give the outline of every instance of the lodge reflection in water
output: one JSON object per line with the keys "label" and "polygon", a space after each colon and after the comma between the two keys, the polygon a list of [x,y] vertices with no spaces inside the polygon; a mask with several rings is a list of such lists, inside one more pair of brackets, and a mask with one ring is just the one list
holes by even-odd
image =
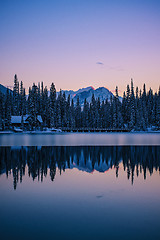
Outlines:
{"label": "lodge reflection in water", "polygon": [[0,174],[6,173],[7,178],[9,174],[13,174],[13,181],[14,189],[16,189],[18,182],[22,182],[22,179],[25,174],[26,169],[28,169],[28,176],[34,179],[38,178],[38,180],[43,181],[43,178],[47,176],[48,172],[49,172],[51,180],[53,181],[55,177],[57,168],[61,174],[66,169],[78,168],[77,169],[90,173],[95,170],[99,172],[104,172],[111,168],[115,168],[116,177],[118,177],[119,164],[122,163],[125,171],[126,171],[127,177],[133,185],[135,173],[138,177],[139,173],[144,174],[144,179],[146,179],[147,170],[151,175],[155,169],[155,171],[160,171],[160,146],[112,146],[104,147],[92,146],[88,147],[86,146],[84,147],[17,147],[0,147]]}

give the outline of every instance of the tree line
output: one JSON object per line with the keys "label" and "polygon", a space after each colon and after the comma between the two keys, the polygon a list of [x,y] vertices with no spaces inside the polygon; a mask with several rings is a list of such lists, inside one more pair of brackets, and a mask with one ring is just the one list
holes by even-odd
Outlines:
{"label": "tree line", "polygon": [[49,92],[46,86],[44,88],[43,82],[38,84],[38,86],[33,83],[33,87],[29,87],[29,93],[27,96],[21,80],[20,85],[16,74],[14,77],[14,83],[13,92],[7,89],[6,94],[0,93],[0,130],[6,130],[11,128],[11,116],[19,116],[30,115],[31,119],[31,129],[36,129],[36,116],[41,114],[43,121],[43,127],[67,128],[74,129],[84,128],[116,129],[145,130],[149,127],[155,126],[158,129],[160,129],[160,87],[158,92],[153,93],[151,87],[147,93],[145,83],[143,87],[143,91],[138,89],[137,86],[135,91],[133,84],[133,80],[131,78],[131,85],[127,85],[126,91],[124,93],[122,99],[119,98],[118,93],[118,88],[116,86],[115,95],[101,102],[99,98],[95,98],[93,93],[90,104],[85,98],[83,108],[80,105],[79,97],[77,97],[76,104],[71,98],[69,94],[67,99],[65,93],[61,89],[58,95],[57,95],[54,83],[51,84]]}

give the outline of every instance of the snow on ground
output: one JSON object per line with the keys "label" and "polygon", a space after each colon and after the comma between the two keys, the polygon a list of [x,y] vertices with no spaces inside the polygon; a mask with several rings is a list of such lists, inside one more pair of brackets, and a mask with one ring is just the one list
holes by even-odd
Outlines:
{"label": "snow on ground", "polygon": [[[84,134],[84,132],[72,132],[73,131],[69,132],[64,132],[57,129],[57,131],[49,130],[42,131],[38,130],[34,131],[15,131],[17,132],[9,130],[7,131],[0,131],[0,134],[18,134],[16,133],[21,134],[48,134],[63,133],[75,133],[73,134],[77,133],[79,134],[83,133]],[[139,131],[123,132],[103,132],[104,135],[106,133],[112,134],[110,133],[115,134],[123,134],[123,133],[127,134],[142,133],[160,133],[160,130],[154,131],[156,130],[149,130],[147,131]],[[85,132],[86,133],[92,134],[90,133],[92,132],[89,132]],[[96,133],[98,133],[102,134],[102,132],[97,132]],[[95,133],[95,132],[94,132],[91,133],[94,133]]]}

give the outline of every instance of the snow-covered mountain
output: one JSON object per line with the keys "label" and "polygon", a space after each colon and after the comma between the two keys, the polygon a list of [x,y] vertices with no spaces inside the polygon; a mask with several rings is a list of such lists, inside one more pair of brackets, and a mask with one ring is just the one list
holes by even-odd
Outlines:
{"label": "snow-covered mountain", "polygon": [[[82,88],[76,91],[70,90],[62,90],[62,93],[66,92],[65,93],[67,99],[69,94],[70,96],[70,98],[73,99],[75,105],[78,97],[79,97],[81,107],[82,106],[83,106],[85,98],[86,98],[87,102],[91,103],[92,95],[94,94],[96,100],[99,96],[100,100],[100,102],[107,99],[110,100],[111,96],[113,97],[113,93],[106,88],[104,87],[100,87],[96,89],[95,90],[92,86],[88,86],[90,87]],[[4,94],[6,93],[7,89],[7,88],[0,84],[0,91]],[[48,95],[49,97],[50,93],[48,90]],[[123,98],[119,97],[120,101]],[[57,92],[57,97],[59,93],[60,92]],[[10,91],[12,92],[13,91],[9,89],[9,91]]]}
{"label": "snow-covered mountain", "polygon": [[79,93],[75,95],[73,99],[75,103],[77,101],[77,97],[79,97],[80,101],[80,103],[82,106],[86,97],[87,102],[89,102],[90,104],[92,97],[93,93],[96,100],[99,96],[100,100],[101,103],[102,101],[107,99],[110,100],[110,97],[113,96],[113,93],[108,90],[107,88],[101,87],[99,88],[98,88],[94,90],[95,89],[91,89],[88,91],[84,91]]}
{"label": "snow-covered mountain", "polygon": [[95,90],[92,86],[88,86],[90,87],[80,89],[77,91],[69,90],[71,91],[63,91],[61,92],[65,92],[67,98],[70,93],[71,100],[73,97],[74,103],[76,103],[78,96],[79,98],[81,107],[82,106],[83,106],[85,98],[86,98],[87,102],[91,103],[92,95],[94,94],[96,100],[99,96],[101,102],[106,99],[110,100],[110,97],[113,96],[113,93],[106,88],[104,87],[100,87],[96,89]]}
{"label": "snow-covered mountain", "polygon": [[[62,90],[62,93],[66,92],[65,93],[65,94],[67,98],[69,94],[71,98],[71,99],[75,97],[77,94],[82,94],[80,93],[91,91],[89,90],[93,90],[95,89],[91,86],[84,88],[82,88],[76,91],[70,90]],[[58,93],[59,95],[59,92]]]}
{"label": "snow-covered mountain", "polygon": [[[80,157],[79,162],[78,164],[77,161],[75,161],[72,163],[70,163],[70,167],[69,168],[71,169],[75,168],[79,170],[80,171],[88,172],[89,173],[93,173],[95,171],[103,173],[107,171],[111,168],[111,162],[109,161],[107,165],[107,163],[102,161],[102,160],[98,163],[99,162],[95,162],[94,167],[93,169],[92,161],[90,160],[88,160],[85,164],[84,159],[85,158],[81,158]],[[64,167],[68,168],[68,166],[66,161],[66,166]]]}

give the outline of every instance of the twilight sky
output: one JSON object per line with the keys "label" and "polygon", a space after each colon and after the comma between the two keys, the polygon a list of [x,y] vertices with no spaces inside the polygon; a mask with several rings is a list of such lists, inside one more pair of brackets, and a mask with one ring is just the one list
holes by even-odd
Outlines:
{"label": "twilight sky", "polygon": [[34,83],[44,81],[44,85],[50,86],[51,82],[55,83],[57,90],[61,89],[77,89],[91,85],[96,88],[102,86],[106,87],[113,91],[118,84],[120,91],[126,90],[126,85],[130,83],[130,79],[134,78],[134,85],[142,88],[144,81],[149,89],[150,85],[154,91],[158,90],[160,83],[160,0],[54,0],[0,0],[0,30],[1,34],[0,41],[0,83],[6,86],[12,86],[14,74],[17,73],[19,81],[23,81],[26,88]]}

